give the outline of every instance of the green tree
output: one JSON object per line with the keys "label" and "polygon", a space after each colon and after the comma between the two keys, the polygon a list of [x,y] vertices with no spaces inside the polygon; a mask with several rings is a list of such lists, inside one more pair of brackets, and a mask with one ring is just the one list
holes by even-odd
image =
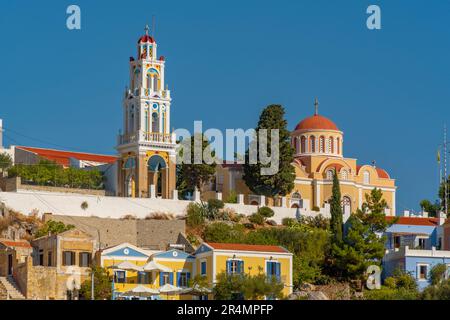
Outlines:
{"label": "green tree", "polygon": [[426,212],[428,212],[430,217],[438,217],[438,215],[441,209],[441,206],[438,200],[434,204],[430,202],[432,201],[426,200],[422,200],[420,203],[421,209]]}
{"label": "green tree", "polygon": [[[91,271],[91,275],[94,273],[94,300],[110,300],[112,296],[112,287],[110,279],[108,273],[106,269],[98,266],[94,266]],[[80,290],[80,294],[83,298],[87,300],[91,300],[91,295],[92,297],[91,290],[91,277],[90,275],[89,279],[81,284]]]}
{"label": "green tree", "polygon": [[265,207],[260,207],[257,212],[260,215],[267,219],[268,218],[270,218],[274,216],[274,210],[269,207],[263,206]]}
{"label": "green tree", "polygon": [[216,300],[255,300],[262,299],[265,297],[282,298],[282,291],[284,287],[283,283],[279,280],[273,277],[269,278],[261,272],[257,275],[239,274],[230,274],[222,273],[217,276],[217,282],[213,289],[214,296]]}
{"label": "green tree", "polygon": [[436,285],[431,285],[424,289],[424,290],[421,295],[421,299],[424,300],[450,300],[450,279],[448,279],[443,281]]}
{"label": "green tree", "polygon": [[12,165],[12,159],[10,155],[6,153],[0,153],[0,172],[4,172],[8,170]]}
{"label": "green tree", "polygon": [[40,228],[38,230],[35,235],[36,239],[37,238],[44,236],[58,234],[72,229],[76,227],[75,226],[70,224],[66,225],[62,222],[59,221],[49,220]]}
{"label": "green tree", "polygon": [[[181,164],[177,165],[177,188],[184,197],[189,192],[193,193],[196,188],[202,190],[203,186],[213,179],[216,169],[216,162],[209,164],[205,160],[203,156],[205,154],[211,155],[211,159],[215,159],[215,151],[211,149],[210,143],[203,134],[197,134],[185,141],[181,142],[182,148],[180,148],[179,157],[186,160]],[[196,155],[195,148],[196,140],[201,146],[201,154]],[[201,155],[201,161],[198,159]],[[190,151],[190,155],[186,154]]]}
{"label": "green tree", "polygon": [[341,202],[341,195],[339,179],[338,178],[336,170],[333,176],[333,180],[332,195],[330,203],[330,210],[331,216],[330,225],[330,229],[335,241],[338,242],[342,242],[343,238],[343,212]]}
{"label": "green tree", "polygon": [[369,265],[380,265],[383,257],[385,249],[384,245],[386,240],[385,236],[379,236],[378,233],[384,233],[388,226],[385,218],[384,211],[387,203],[382,198],[382,193],[380,189],[373,189],[369,195],[366,195],[366,202],[362,205],[362,209],[358,209],[356,214],[351,215],[347,222],[348,228],[346,235],[341,243],[333,243],[331,252],[330,263],[333,273],[339,278],[347,280],[352,279],[362,279]]}
{"label": "green tree", "polygon": [[445,280],[446,275],[447,271],[447,265],[442,263],[440,263],[433,266],[433,267],[430,271],[430,276],[432,285],[436,285],[440,283]]}
{"label": "green tree", "polygon": [[[250,164],[250,149],[248,149],[245,155],[246,162],[243,166],[244,172],[243,178],[250,190],[256,194],[264,195],[270,197],[284,196],[290,193],[294,187],[295,174],[294,167],[292,166],[294,150],[291,145],[290,140],[290,133],[287,129],[287,122],[284,118],[285,111],[281,105],[270,105],[262,111],[258,124],[255,130],[258,136],[260,130],[268,129],[267,146],[267,153],[273,156],[278,152],[279,158],[279,169],[277,173],[273,175],[265,175],[261,174],[261,168],[269,168],[270,164],[265,165],[260,162],[261,157],[259,147],[260,142],[258,138],[253,144],[256,148],[258,156],[258,160],[256,164]],[[271,130],[279,130],[279,144],[275,150],[272,150],[271,141]]]}

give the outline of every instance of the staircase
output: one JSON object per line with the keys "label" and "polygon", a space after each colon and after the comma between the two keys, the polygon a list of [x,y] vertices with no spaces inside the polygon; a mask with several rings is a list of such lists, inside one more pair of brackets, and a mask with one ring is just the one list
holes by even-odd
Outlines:
{"label": "staircase", "polygon": [[10,276],[6,277],[0,277],[0,282],[6,290],[7,298],[7,299],[12,300],[21,300],[26,299],[19,289],[13,278]]}

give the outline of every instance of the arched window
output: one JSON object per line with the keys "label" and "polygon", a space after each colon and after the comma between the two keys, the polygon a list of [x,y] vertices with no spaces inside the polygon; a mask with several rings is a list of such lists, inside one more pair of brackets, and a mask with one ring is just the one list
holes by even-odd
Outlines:
{"label": "arched window", "polygon": [[350,197],[346,196],[344,196],[342,202],[342,207],[344,211],[344,215],[345,213],[345,209],[348,208],[350,214],[351,212],[351,201]]}
{"label": "arched window", "polygon": [[326,173],[326,179],[329,180],[333,180],[334,172],[334,171],[330,169],[330,171],[329,169]]}
{"label": "arched window", "polygon": [[336,152],[337,154],[341,154],[340,147],[340,139],[338,136],[337,141],[337,148]]}
{"label": "arched window", "polygon": [[334,154],[334,139],[335,138],[331,137],[329,139],[329,153]]}
{"label": "arched window", "polygon": [[165,133],[166,127],[166,112],[163,112],[162,115],[162,128],[161,132],[164,133]]}
{"label": "arched window", "polygon": [[324,153],[325,151],[325,139],[322,135],[319,139],[319,151],[320,153]]}
{"label": "arched window", "polygon": [[299,192],[295,192],[291,195],[291,199],[294,200],[300,200],[302,199],[300,194]]}
{"label": "arched window", "polygon": [[145,132],[148,132],[149,130],[149,113],[148,115],[149,111],[147,110],[145,110]]}
{"label": "arched window", "polygon": [[135,120],[134,115],[134,105],[132,105],[130,109],[129,124],[129,130],[132,134],[133,133],[135,129],[134,128],[134,124]]}
{"label": "arched window", "polygon": [[306,151],[306,138],[307,137],[303,136],[301,138],[301,153],[305,153]]}
{"label": "arched window", "polygon": [[363,183],[366,184],[370,184],[370,173],[368,171],[364,171],[363,176]]}
{"label": "arched window", "polygon": [[310,145],[309,149],[311,153],[315,153],[316,151],[316,140],[315,136],[311,136],[310,139]]}
{"label": "arched window", "polygon": [[152,115],[152,132],[155,133],[159,132],[159,116],[157,112],[153,112]]}
{"label": "arched window", "polygon": [[347,170],[343,169],[341,172],[341,179],[344,180],[348,180],[348,174]]}
{"label": "arched window", "polygon": [[159,90],[158,85],[158,78],[156,74],[153,78],[153,89],[154,91],[158,91]]}

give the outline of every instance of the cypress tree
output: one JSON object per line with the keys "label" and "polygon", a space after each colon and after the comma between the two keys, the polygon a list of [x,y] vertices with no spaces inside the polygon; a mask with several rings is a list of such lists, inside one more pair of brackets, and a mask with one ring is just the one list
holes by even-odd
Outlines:
{"label": "cypress tree", "polygon": [[331,231],[336,242],[342,242],[343,238],[343,212],[341,204],[341,194],[339,180],[336,172],[334,172],[333,180],[332,195],[330,206],[331,219],[330,223]]}
{"label": "cypress tree", "polygon": [[290,193],[294,189],[295,171],[292,165],[294,150],[290,142],[290,133],[287,129],[287,122],[284,118],[285,111],[281,105],[268,105],[262,112],[257,126],[255,130],[258,135],[260,129],[268,129],[267,145],[268,154],[272,154],[272,152],[277,152],[277,150],[271,150],[271,141],[270,130],[275,129],[279,130],[279,171],[273,175],[261,175],[261,168],[265,167],[269,168],[270,164],[266,165],[260,164],[259,141],[257,141],[257,146],[258,160],[256,164],[249,164],[249,151],[248,149],[245,156],[244,173],[243,178],[250,190],[256,194],[267,196],[269,197],[284,196]]}

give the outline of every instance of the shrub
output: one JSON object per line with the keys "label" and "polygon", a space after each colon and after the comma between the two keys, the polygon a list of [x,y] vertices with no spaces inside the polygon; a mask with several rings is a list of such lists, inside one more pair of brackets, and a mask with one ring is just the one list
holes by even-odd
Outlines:
{"label": "shrub", "polygon": [[294,218],[293,218],[286,217],[282,219],[282,224],[283,226],[287,226],[289,227],[295,224],[296,222],[297,224],[297,220]]}
{"label": "shrub", "polygon": [[209,199],[207,202],[206,208],[207,214],[208,219],[213,220],[215,220],[219,218],[219,216],[220,210],[224,208],[224,203],[222,200],[214,199]]}
{"label": "shrub", "polygon": [[253,213],[249,218],[249,221],[255,224],[259,225],[263,225],[265,221],[265,218],[261,215],[257,213]]}
{"label": "shrub", "polygon": [[119,219],[124,220],[135,220],[137,219],[136,216],[135,216],[131,214],[127,214],[123,216]]}
{"label": "shrub", "polygon": [[444,280],[447,269],[447,265],[441,263],[436,265],[430,270],[430,274],[431,282],[434,286],[435,285],[439,284],[442,280]]}
{"label": "shrub", "polygon": [[228,203],[235,203],[239,202],[236,200],[238,200],[237,193],[233,190],[232,189],[228,197],[225,202]]}
{"label": "shrub", "polygon": [[81,204],[81,208],[82,210],[86,210],[88,207],[88,202],[87,201],[83,201]]}
{"label": "shrub", "polygon": [[221,222],[216,222],[211,224],[206,227],[203,233],[203,237],[204,241],[208,242],[231,243],[242,243],[244,236],[244,227],[241,225],[236,225],[232,226],[228,224]]}
{"label": "shrub", "polygon": [[37,238],[48,235],[58,234],[66,231],[75,228],[75,226],[70,224],[66,225],[62,222],[50,220],[51,221],[48,221],[36,232],[35,237]]}
{"label": "shrub", "polygon": [[274,216],[274,211],[270,208],[265,206],[260,208],[259,208],[257,213],[265,218],[270,218]]}
{"label": "shrub", "polygon": [[193,227],[195,227],[203,225],[204,223],[203,209],[202,209],[201,205],[200,205],[196,203],[190,203],[187,208],[186,222],[188,226]]}
{"label": "shrub", "polygon": [[148,214],[145,218],[145,220],[175,220],[175,218],[173,214],[161,212],[155,212]]}

